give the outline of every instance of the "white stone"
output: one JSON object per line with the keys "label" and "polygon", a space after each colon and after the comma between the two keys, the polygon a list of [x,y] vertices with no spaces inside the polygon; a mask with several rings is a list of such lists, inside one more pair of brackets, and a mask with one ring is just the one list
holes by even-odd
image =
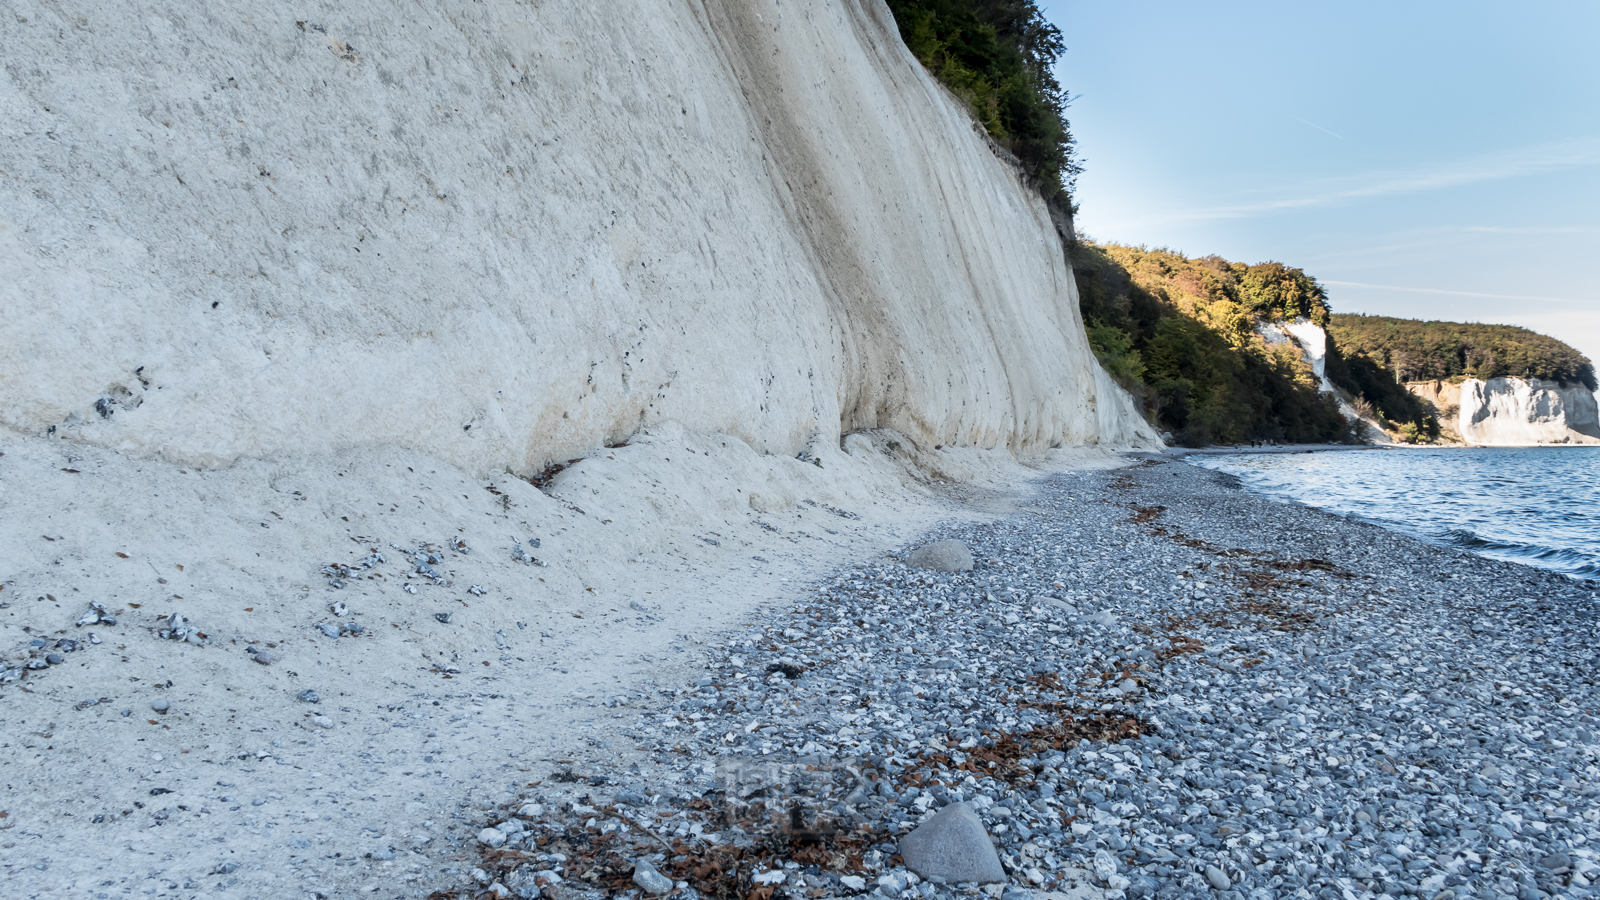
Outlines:
{"label": "white stone", "polygon": [[1324,329],[1309,318],[1302,317],[1291,321],[1280,320],[1257,324],[1256,331],[1269,344],[1287,343],[1297,346],[1318,383],[1319,392],[1334,395],[1342,414],[1352,422],[1360,416],[1340,395],[1326,375],[1326,364],[1328,335]]}
{"label": "white stone", "polygon": [[1105,882],[1118,872],[1118,864],[1115,858],[1109,851],[1102,849],[1096,851],[1093,861],[1093,870],[1097,878]]}
{"label": "white stone", "polygon": [[1600,415],[1594,394],[1585,387],[1532,378],[1527,379],[1502,377],[1481,381],[1470,379],[1462,383],[1458,428],[1463,439],[1469,443],[1492,446],[1558,443],[1600,443]]}

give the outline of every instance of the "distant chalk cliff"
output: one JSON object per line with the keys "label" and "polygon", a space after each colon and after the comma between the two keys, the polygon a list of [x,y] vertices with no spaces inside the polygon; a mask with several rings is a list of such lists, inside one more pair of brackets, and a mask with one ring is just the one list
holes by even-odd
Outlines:
{"label": "distant chalk cliff", "polygon": [[1444,428],[1453,429],[1464,443],[1488,446],[1521,446],[1547,444],[1581,444],[1600,443],[1600,414],[1594,393],[1584,385],[1534,378],[1496,377],[1484,381],[1472,377],[1455,384],[1448,381],[1409,382],[1408,389],[1437,407]]}

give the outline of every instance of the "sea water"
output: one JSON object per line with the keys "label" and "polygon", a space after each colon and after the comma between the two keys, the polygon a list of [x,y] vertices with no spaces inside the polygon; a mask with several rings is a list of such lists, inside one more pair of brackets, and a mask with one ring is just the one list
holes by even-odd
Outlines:
{"label": "sea water", "polygon": [[1189,462],[1238,476],[1248,488],[1360,519],[1492,558],[1548,568],[1582,579],[1600,579],[1600,447],[1544,447],[1534,448],[1361,449],[1306,452],[1192,455]]}

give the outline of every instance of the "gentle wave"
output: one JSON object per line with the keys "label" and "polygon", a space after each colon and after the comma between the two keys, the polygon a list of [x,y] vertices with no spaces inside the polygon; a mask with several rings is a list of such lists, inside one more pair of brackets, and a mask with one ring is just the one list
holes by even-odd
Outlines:
{"label": "gentle wave", "polygon": [[[1444,533],[1442,542],[1463,549],[1487,555],[1498,555],[1507,558],[1519,558],[1530,563],[1588,577],[1600,572],[1600,568],[1582,553],[1573,549],[1487,539],[1465,529],[1453,529]],[[1491,554],[1490,551],[1501,551],[1497,554]]]}
{"label": "gentle wave", "polygon": [[1444,542],[1464,549],[1479,550],[1495,549],[1500,550],[1519,550],[1526,546],[1517,543],[1489,540],[1481,537],[1470,530],[1462,529],[1450,529],[1442,534]]}
{"label": "gentle wave", "polygon": [[1600,579],[1600,448],[1489,448],[1326,451],[1315,453],[1243,453],[1188,457],[1197,465],[1235,475],[1249,488],[1366,520],[1434,542],[1490,557],[1554,570],[1581,579]]}

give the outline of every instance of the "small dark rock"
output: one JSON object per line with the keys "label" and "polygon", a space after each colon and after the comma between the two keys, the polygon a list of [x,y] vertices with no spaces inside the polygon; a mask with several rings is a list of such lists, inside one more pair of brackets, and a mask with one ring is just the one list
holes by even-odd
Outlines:
{"label": "small dark rock", "polygon": [[797,679],[807,670],[803,667],[790,662],[777,662],[769,665],[766,669],[766,674],[770,675],[776,673],[780,673],[789,679]]}

